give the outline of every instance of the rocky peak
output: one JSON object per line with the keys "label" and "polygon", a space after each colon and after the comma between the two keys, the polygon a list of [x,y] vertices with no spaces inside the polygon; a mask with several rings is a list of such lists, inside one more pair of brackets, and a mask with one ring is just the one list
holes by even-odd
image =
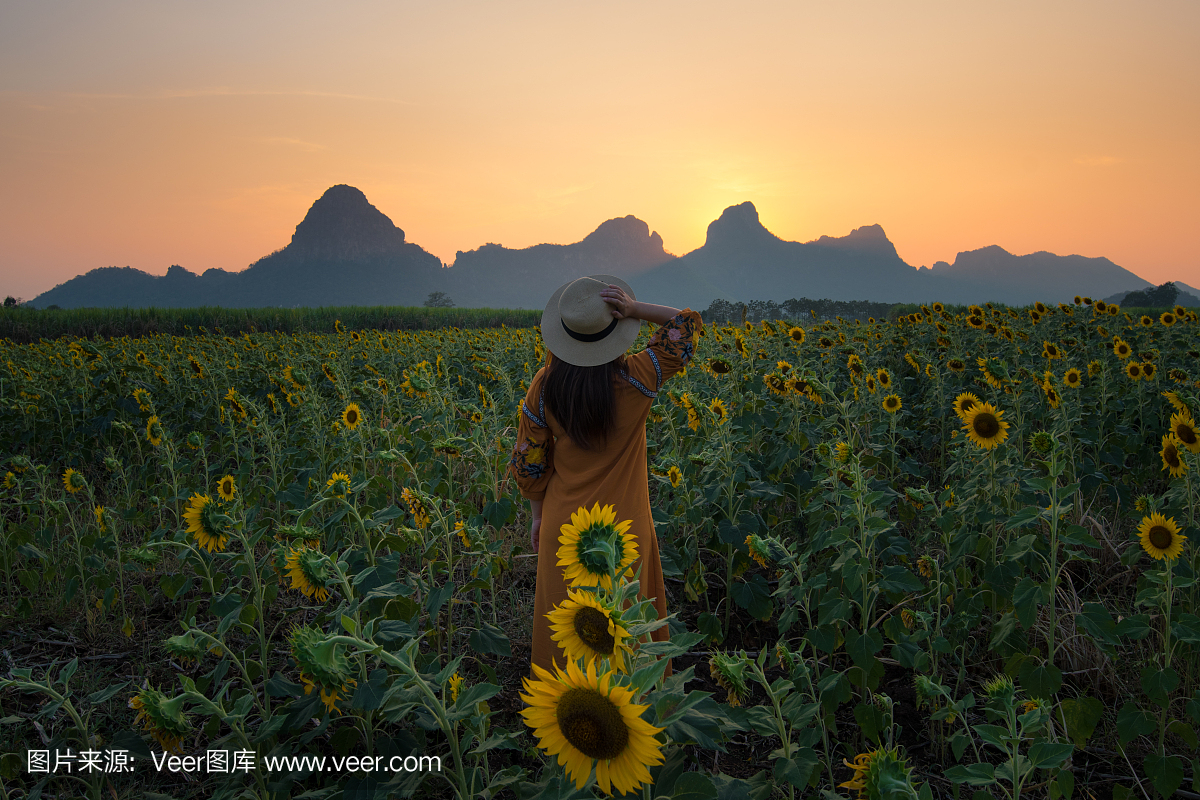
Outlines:
{"label": "rocky peak", "polygon": [[873,253],[879,255],[899,258],[894,246],[888,239],[882,227],[878,224],[872,224],[853,229],[849,234],[843,237],[832,237],[825,235],[807,243],[819,246]]}
{"label": "rocky peak", "polygon": [[336,185],[327,190],[311,207],[297,228],[286,251],[308,259],[339,260],[356,260],[393,252],[405,244],[405,234],[390,219],[371,204],[359,189],[346,185]]}
{"label": "rocky peak", "polygon": [[656,259],[660,261],[668,257],[664,250],[662,237],[656,232],[651,232],[647,223],[632,215],[621,218],[614,218],[604,222],[593,232],[584,238],[581,243],[588,249],[606,253],[620,254],[639,259]]}
{"label": "rocky peak", "polygon": [[758,213],[752,202],[748,201],[726,208],[718,219],[708,225],[705,247],[744,246],[764,239],[773,240],[777,238],[760,223]]}

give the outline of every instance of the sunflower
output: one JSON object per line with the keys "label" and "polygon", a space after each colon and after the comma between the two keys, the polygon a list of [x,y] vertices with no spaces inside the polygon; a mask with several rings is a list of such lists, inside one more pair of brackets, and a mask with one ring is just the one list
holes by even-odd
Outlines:
{"label": "sunflower", "polygon": [[1200,436],[1190,411],[1181,410],[1172,415],[1170,422],[1171,432],[1179,442],[1194,454],[1200,452]]}
{"label": "sunflower", "polygon": [[1123,360],[1129,358],[1132,354],[1132,349],[1129,344],[1119,338],[1114,341],[1113,348],[1114,355]]}
{"label": "sunflower", "polygon": [[1088,363],[1088,377],[1094,377],[1101,374],[1103,368],[1101,362],[1094,360]]}
{"label": "sunflower", "polygon": [[870,394],[874,394],[877,387],[875,379],[873,375],[867,375],[865,382],[865,386]]}
{"label": "sunflower", "polygon": [[1183,411],[1188,410],[1187,406],[1180,398],[1176,392],[1170,391],[1165,391],[1160,394],[1168,400],[1176,411]]}
{"label": "sunflower", "polygon": [[1153,380],[1156,373],[1156,366],[1151,362],[1145,361],[1141,363],[1142,373],[1145,380]]}
{"label": "sunflower", "polygon": [[452,703],[456,703],[458,699],[464,678],[456,671],[447,681]]}
{"label": "sunflower", "polygon": [[1173,315],[1178,319],[1186,317],[1186,309],[1181,305],[1176,304],[1172,311]]}
{"label": "sunflower", "polygon": [[972,315],[967,318],[967,324],[972,328],[978,330],[983,329],[985,324],[982,316]]}
{"label": "sunflower", "polygon": [[963,417],[963,423],[968,438],[977,445],[985,449],[993,449],[1007,437],[1008,423],[1000,419],[1004,412],[997,409],[990,403],[978,403],[969,409]]}
{"label": "sunflower", "polygon": [[1143,548],[1151,557],[1157,560],[1172,560],[1179,556],[1183,548],[1183,544],[1187,537],[1180,535],[1179,529],[1173,518],[1169,518],[1159,513],[1155,512],[1143,519],[1138,528],[1139,537]]}
{"label": "sunflower", "polygon": [[1126,373],[1129,378],[1135,380],[1139,380],[1142,376],[1142,366],[1140,362],[1131,361],[1126,366]]}
{"label": "sunflower", "polygon": [[[617,523],[613,505],[600,506],[598,501],[590,511],[583,506],[571,515],[571,523],[561,525],[557,565],[564,568],[564,576],[570,588],[600,586],[607,590],[612,588],[610,569],[620,574],[638,558],[637,545],[633,535],[627,532],[632,524],[630,519]],[[598,547],[611,551],[611,566],[605,555],[594,552]]]}
{"label": "sunflower", "polygon": [[352,402],[348,404],[342,413],[341,418],[342,422],[346,425],[347,429],[353,430],[361,423],[362,419],[360,408],[357,404]]}
{"label": "sunflower", "polygon": [[1052,360],[1062,358],[1062,353],[1056,344],[1048,341],[1044,341],[1044,348],[1042,354],[1043,357]]}
{"label": "sunflower", "polygon": [[606,794],[629,793],[652,780],[648,768],[662,763],[661,744],[655,737],[661,730],[640,718],[649,706],[633,704],[634,692],[612,683],[612,672],[600,674],[590,666],[583,669],[571,661],[565,671],[556,666],[554,675],[534,663],[535,679],[523,678],[525,693],[520,697],[529,706],[520,712],[538,740],[538,746],[550,755],[555,755],[578,790],[587,783],[594,764],[598,786]]}
{"label": "sunflower", "polygon": [[763,377],[763,382],[769,390],[771,394],[778,396],[784,396],[787,392],[787,386],[785,380],[781,375],[774,373],[769,373]]}
{"label": "sunflower", "polygon": [[328,480],[326,485],[334,498],[345,498],[349,488],[350,476],[346,473],[341,473],[335,472]]}
{"label": "sunflower", "polygon": [[211,553],[215,550],[221,551],[225,549],[229,536],[224,532],[223,525],[218,519],[218,513],[215,505],[210,497],[197,492],[191,498],[183,516],[187,524],[187,531],[192,534],[200,546]]}
{"label": "sunflower", "polygon": [[1037,301],[1034,307],[1036,311],[1040,314],[1046,314],[1048,310],[1047,306],[1043,302]]}
{"label": "sunflower", "polygon": [[148,412],[152,410],[152,403],[150,394],[145,388],[136,388],[132,395],[140,410],[144,412]]}
{"label": "sunflower", "polygon": [[1159,319],[1162,325],[1166,327],[1172,327],[1177,320],[1176,314],[1169,311],[1161,314]]}
{"label": "sunflower", "polygon": [[226,475],[218,482],[217,493],[223,501],[227,502],[232,501],[235,496],[237,491],[235,481],[231,475]]}
{"label": "sunflower", "polygon": [[1061,396],[1053,386],[1047,385],[1044,388],[1044,392],[1048,403],[1052,409],[1057,409],[1061,403]]}
{"label": "sunflower", "polygon": [[285,562],[286,574],[291,583],[290,588],[297,590],[309,598],[314,598],[319,602],[328,601],[329,593],[325,587],[329,577],[328,560],[319,550],[302,545],[290,549]]}
{"label": "sunflower", "polygon": [[806,335],[804,330],[797,326],[791,328],[788,332],[789,338],[796,344],[803,344],[805,341]]}
{"label": "sunflower", "polygon": [[1177,447],[1175,437],[1169,433],[1162,436],[1162,448],[1160,452],[1163,462],[1162,470],[1168,470],[1171,477],[1181,477],[1187,470],[1187,466],[1182,459]]}
{"label": "sunflower", "polygon": [[139,725],[149,732],[165,751],[175,753],[182,753],[182,739],[191,729],[187,716],[183,712],[187,695],[182,694],[170,699],[153,687],[148,686],[129,699],[128,707],[138,712],[134,721],[135,725]]}
{"label": "sunflower", "polygon": [[1114,317],[1120,313],[1120,309],[1119,305],[1111,304],[1108,307],[1108,315]]}
{"label": "sunflower", "polygon": [[720,375],[726,374],[730,372],[732,368],[730,363],[724,359],[716,358],[712,358],[708,364],[709,368],[713,374]]}
{"label": "sunflower", "polygon": [[[890,374],[885,368],[879,368],[876,373],[876,378],[881,388],[887,389],[891,387],[892,383],[892,379]],[[915,366],[915,363],[910,354],[906,354],[906,360],[917,369],[920,367]]]}
{"label": "sunflower", "polygon": [[954,409],[955,413],[961,420],[965,422],[967,413],[976,405],[980,403],[980,398],[973,393],[969,392],[963,392],[956,397],[954,403]]}
{"label": "sunflower", "polygon": [[726,703],[732,706],[740,706],[749,696],[749,687],[746,680],[745,672],[749,664],[748,660],[742,655],[717,652],[710,658],[709,665],[710,675],[717,686],[725,690],[727,694]]}
{"label": "sunflower", "polygon": [[473,423],[477,424],[483,422],[483,415],[480,411],[476,410],[471,413],[470,418]]}
{"label": "sunflower", "polygon": [[714,398],[712,402],[709,405],[709,409],[714,415],[718,424],[724,423],[727,419],[727,411],[723,403],[720,398]]}
{"label": "sunflower", "polygon": [[1143,315],[1140,317],[1139,324],[1143,327],[1152,327],[1153,323],[1153,319],[1147,315]]}
{"label": "sunflower", "polygon": [[72,468],[67,468],[63,474],[62,478],[65,489],[70,493],[74,494],[86,488],[87,484],[85,479],[81,473]]}
{"label": "sunflower", "polygon": [[305,695],[311,694],[315,690],[319,690],[320,699],[329,712],[334,712],[338,700],[348,697],[350,687],[358,685],[350,676],[350,666],[343,647],[328,640],[319,629],[301,625],[293,630],[289,640],[292,648],[292,655],[301,671],[300,677],[305,687]]}
{"label": "sunflower", "polygon": [[628,630],[615,619],[613,610],[590,591],[569,591],[567,599],[555,606],[554,610],[546,615],[551,624],[552,637],[565,652],[567,659],[572,662],[583,659],[589,666],[601,659],[608,659],[609,667],[620,672],[627,672],[627,656],[632,660],[632,650],[625,641],[630,638]]}
{"label": "sunflower", "polygon": [[1093,306],[1094,311],[1102,314],[1107,312],[1108,305],[1105,301],[1101,300],[1096,300]]}
{"label": "sunflower", "polygon": [[157,415],[153,415],[148,418],[146,426],[146,437],[152,446],[157,447],[162,443],[163,431]]}
{"label": "sunflower", "polygon": [[966,369],[966,365],[961,359],[954,358],[947,361],[947,368],[953,372],[958,373],[962,372]]}
{"label": "sunflower", "polygon": [[854,377],[861,377],[864,373],[864,368],[860,357],[856,354],[851,354],[847,361],[847,367]]}
{"label": "sunflower", "polygon": [[889,413],[894,414],[898,412],[902,407],[902,402],[898,395],[890,394],[883,399],[882,404],[883,409]]}
{"label": "sunflower", "polygon": [[1081,387],[1082,377],[1080,370],[1072,367],[1065,372],[1062,380],[1065,385],[1071,388],[1077,388]]}

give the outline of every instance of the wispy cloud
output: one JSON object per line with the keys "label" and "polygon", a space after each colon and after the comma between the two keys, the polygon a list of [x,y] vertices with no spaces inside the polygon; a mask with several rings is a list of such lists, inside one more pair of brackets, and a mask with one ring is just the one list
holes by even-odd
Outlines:
{"label": "wispy cloud", "polygon": [[1099,157],[1078,157],[1074,159],[1074,163],[1087,166],[1110,166],[1119,163],[1123,160],[1112,156],[1101,156]]}

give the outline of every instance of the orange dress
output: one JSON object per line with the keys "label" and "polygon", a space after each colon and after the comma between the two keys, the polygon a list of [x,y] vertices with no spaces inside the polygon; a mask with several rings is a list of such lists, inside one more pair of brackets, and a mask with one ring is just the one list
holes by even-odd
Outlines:
{"label": "orange dress", "polygon": [[[698,313],[687,308],[655,331],[644,351],[626,357],[626,368],[615,380],[615,422],[603,451],[585,451],[571,440],[546,407],[542,390],[545,365],[535,374],[521,409],[517,440],[508,466],[524,498],[543,501],[533,626],[532,662],[550,671],[552,663],[565,667],[565,655],[553,639],[546,615],[567,598],[567,588],[558,559],[560,529],[580,507],[613,505],[617,521],[632,520],[629,531],[635,538],[640,558],[632,573],[639,576],[642,597],[654,598],[659,618],[667,616],[665,589],[649,497],[647,463],[646,422],[652,403],[665,381],[685,367],[694,353],[703,324]],[[655,641],[669,639],[668,628],[664,626],[653,633]]]}

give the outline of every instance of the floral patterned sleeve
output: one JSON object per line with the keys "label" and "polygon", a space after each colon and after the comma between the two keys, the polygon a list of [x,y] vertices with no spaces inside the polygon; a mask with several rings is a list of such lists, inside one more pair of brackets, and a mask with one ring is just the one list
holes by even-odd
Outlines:
{"label": "floral patterned sleeve", "polygon": [[703,328],[703,323],[698,312],[686,308],[657,329],[652,335],[647,346],[647,352],[652,354],[656,372],[658,387],[668,378],[685,368],[695,353],[700,334]]}
{"label": "floral patterned sleeve", "polygon": [[542,373],[539,373],[531,383],[527,396],[521,403],[517,439],[511,454],[508,471],[515,477],[521,495],[527,499],[538,500],[543,499],[553,468],[552,458],[554,437],[546,422],[544,403],[541,393]]}

